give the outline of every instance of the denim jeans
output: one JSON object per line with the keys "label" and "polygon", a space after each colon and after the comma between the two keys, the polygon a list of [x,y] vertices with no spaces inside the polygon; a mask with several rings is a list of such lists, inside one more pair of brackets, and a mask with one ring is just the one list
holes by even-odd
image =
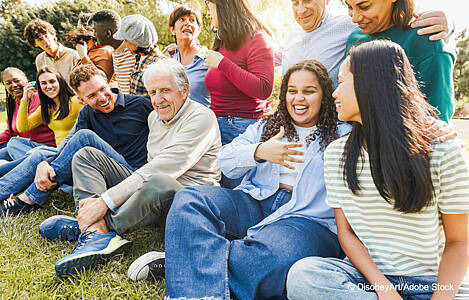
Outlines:
{"label": "denim jeans", "polygon": [[[246,128],[250,125],[256,123],[260,119],[239,118],[241,117],[225,116],[227,117],[217,117],[217,121],[220,129],[221,139],[222,145],[229,144],[235,138],[241,134],[245,132]],[[232,189],[240,184],[243,178],[232,179],[227,177],[222,174],[221,183],[220,181],[221,186],[227,188]]]}
{"label": "denim jeans", "polygon": [[295,261],[311,255],[342,258],[343,254],[336,235],[316,222],[305,218],[295,217],[285,218],[264,227],[254,235],[246,236],[247,229],[256,224],[290,200],[292,192],[282,189],[265,200],[259,201],[242,191],[210,186],[185,187],[176,194],[167,218],[165,234],[166,268],[166,295],[168,299],[213,297],[219,299],[230,299],[230,291],[237,299],[286,299],[285,281],[288,270]]}
{"label": "denim jeans", "polygon": [[[287,284],[288,298],[291,300],[308,299],[327,300],[331,299],[344,300],[352,299],[369,300],[377,300],[379,296],[371,289],[373,288],[366,279],[360,272],[348,259],[343,259],[315,257],[308,257],[299,261],[293,265],[288,274]],[[437,276],[416,276],[412,277],[400,276],[386,276],[399,293],[404,300],[430,299],[433,293],[433,286],[436,282]]]}
{"label": "denim jeans", "polygon": [[[62,150],[55,160],[50,163],[56,174],[55,182],[56,182],[58,186],[64,183],[70,183],[72,180],[72,170],[71,165],[74,154],[83,147],[93,147],[103,152],[108,156],[132,170],[134,170],[126,161],[124,157],[111,147],[107,142],[102,139],[94,132],[88,129],[82,129],[77,131]],[[52,190],[45,192],[39,191],[33,181],[34,179],[34,175],[31,179],[29,187],[25,191],[26,196],[32,201],[41,206],[45,204]]]}
{"label": "denim jeans", "polygon": [[10,161],[11,159],[11,158],[8,153],[7,146],[7,142],[0,144],[0,160],[5,160]]}
{"label": "denim jeans", "polygon": [[56,155],[56,149],[51,147],[33,151],[28,155],[18,160],[14,161],[16,165],[10,164],[0,166],[0,174],[7,169],[5,174],[0,179],[0,201],[2,201],[9,197],[10,194],[16,194],[25,190],[34,180],[37,164],[51,156]]}
{"label": "denim jeans", "polygon": [[28,152],[37,147],[41,146],[55,148],[55,146],[47,145],[35,142],[28,138],[18,137],[12,137],[8,143],[7,148],[9,155],[12,159],[12,160],[16,160],[19,159],[28,154]]}
{"label": "denim jeans", "polygon": [[29,155],[34,151],[38,150],[38,147],[51,148],[56,148],[51,146],[35,142],[27,138],[17,137],[12,137],[8,143],[4,143],[5,147],[0,150],[0,159],[4,159],[10,161],[0,165],[0,178],[12,170],[17,166]]}

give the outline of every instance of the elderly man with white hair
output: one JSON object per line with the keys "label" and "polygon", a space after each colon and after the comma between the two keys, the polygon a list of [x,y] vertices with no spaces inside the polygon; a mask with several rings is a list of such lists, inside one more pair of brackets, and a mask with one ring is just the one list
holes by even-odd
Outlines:
{"label": "elderly man with white hair", "polygon": [[[221,145],[220,134],[214,113],[206,107],[188,98],[188,80],[183,66],[174,59],[162,58],[146,69],[143,78],[145,85],[149,92],[154,110],[148,117],[149,132],[147,145],[148,153],[148,162],[137,170],[133,171],[96,148],[84,147],[74,155],[72,166],[75,199],[78,206],[78,221],[69,225],[81,229],[75,231],[78,242],[73,252],[56,263],[56,273],[61,277],[74,273],[78,270],[90,268],[104,261],[107,257],[125,250],[132,243],[118,236],[145,226],[154,226],[163,231],[167,212],[171,205],[174,194],[184,186],[205,185],[217,185],[220,178],[217,156]],[[55,220],[57,226],[48,225],[48,229],[56,236],[63,236],[57,231],[64,230],[71,231],[62,226],[59,218]]]}

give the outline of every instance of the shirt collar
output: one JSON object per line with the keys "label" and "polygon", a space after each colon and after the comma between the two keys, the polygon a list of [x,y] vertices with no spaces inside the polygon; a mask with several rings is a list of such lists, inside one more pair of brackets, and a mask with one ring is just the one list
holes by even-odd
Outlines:
{"label": "shirt collar", "polygon": [[[206,46],[201,46],[199,50],[195,55],[195,57],[198,57],[200,59],[205,59],[205,57],[207,50],[208,50]],[[175,52],[173,56],[173,58],[178,59],[179,57],[179,61],[181,60],[178,47],[176,47]],[[194,60],[195,62],[195,59]]]}
{"label": "shirt collar", "polygon": [[125,108],[125,99],[124,94],[119,91],[120,90],[116,88],[112,88],[111,90],[113,94],[117,94],[117,97],[115,105],[116,106],[118,105],[124,108]]}
{"label": "shirt collar", "polygon": [[166,126],[169,126],[176,122],[185,109],[188,105],[188,104],[191,100],[188,98],[187,98],[184,103],[174,117],[170,120],[165,123],[165,122],[161,120],[158,114],[156,114],[156,120]]}

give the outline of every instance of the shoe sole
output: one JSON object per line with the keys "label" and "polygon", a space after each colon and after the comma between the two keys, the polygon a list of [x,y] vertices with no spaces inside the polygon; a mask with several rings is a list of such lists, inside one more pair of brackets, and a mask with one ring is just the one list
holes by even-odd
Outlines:
{"label": "shoe sole", "polygon": [[60,263],[55,265],[55,270],[57,275],[61,278],[71,275],[76,274],[80,271],[87,270],[101,264],[105,263],[111,257],[126,251],[132,246],[132,242],[121,238],[117,236],[110,241],[109,246],[104,249],[99,251],[93,252],[84,253],[74,257],[72,257]]}
{"label": "shoe sole", "polygon": [[158,264],[164,264],[165,260],[165,256],[159,252],[152,251],[147,253],[136,260],[131,264],[128,270],[128,276],[131,280],[136,281],[144,279],[151,279],[155,277],[159,277],[164,278],[164,272],[161,274],[154,274],[150,273],[149,264],[156,260]]}
{"label": "shoe sole", "polygon": [[39,226],[39,233],[41,237],[50,241],[61,239],[60,237],[54,238],[50,238],[45,235],[41,230],[41,228],[45,223],[55,219],[61,218],[76,221],[78,220],[76,218],[65,215],[57,215],[55,216],[50,217],[42,222]]}

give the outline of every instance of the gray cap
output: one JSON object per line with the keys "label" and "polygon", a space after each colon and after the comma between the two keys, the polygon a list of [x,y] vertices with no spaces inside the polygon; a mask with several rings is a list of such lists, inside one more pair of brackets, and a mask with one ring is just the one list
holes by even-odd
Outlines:
{"label": "gray cap", "polygon": [[147,48],[155,44],[158,40],[158,36],[153,23],[145,17],[136,13],[135,15],[128,15],[122,19],[120,29],[114,33],[113,37],[117,40],[126,40],[134,44],[138,47]]}

